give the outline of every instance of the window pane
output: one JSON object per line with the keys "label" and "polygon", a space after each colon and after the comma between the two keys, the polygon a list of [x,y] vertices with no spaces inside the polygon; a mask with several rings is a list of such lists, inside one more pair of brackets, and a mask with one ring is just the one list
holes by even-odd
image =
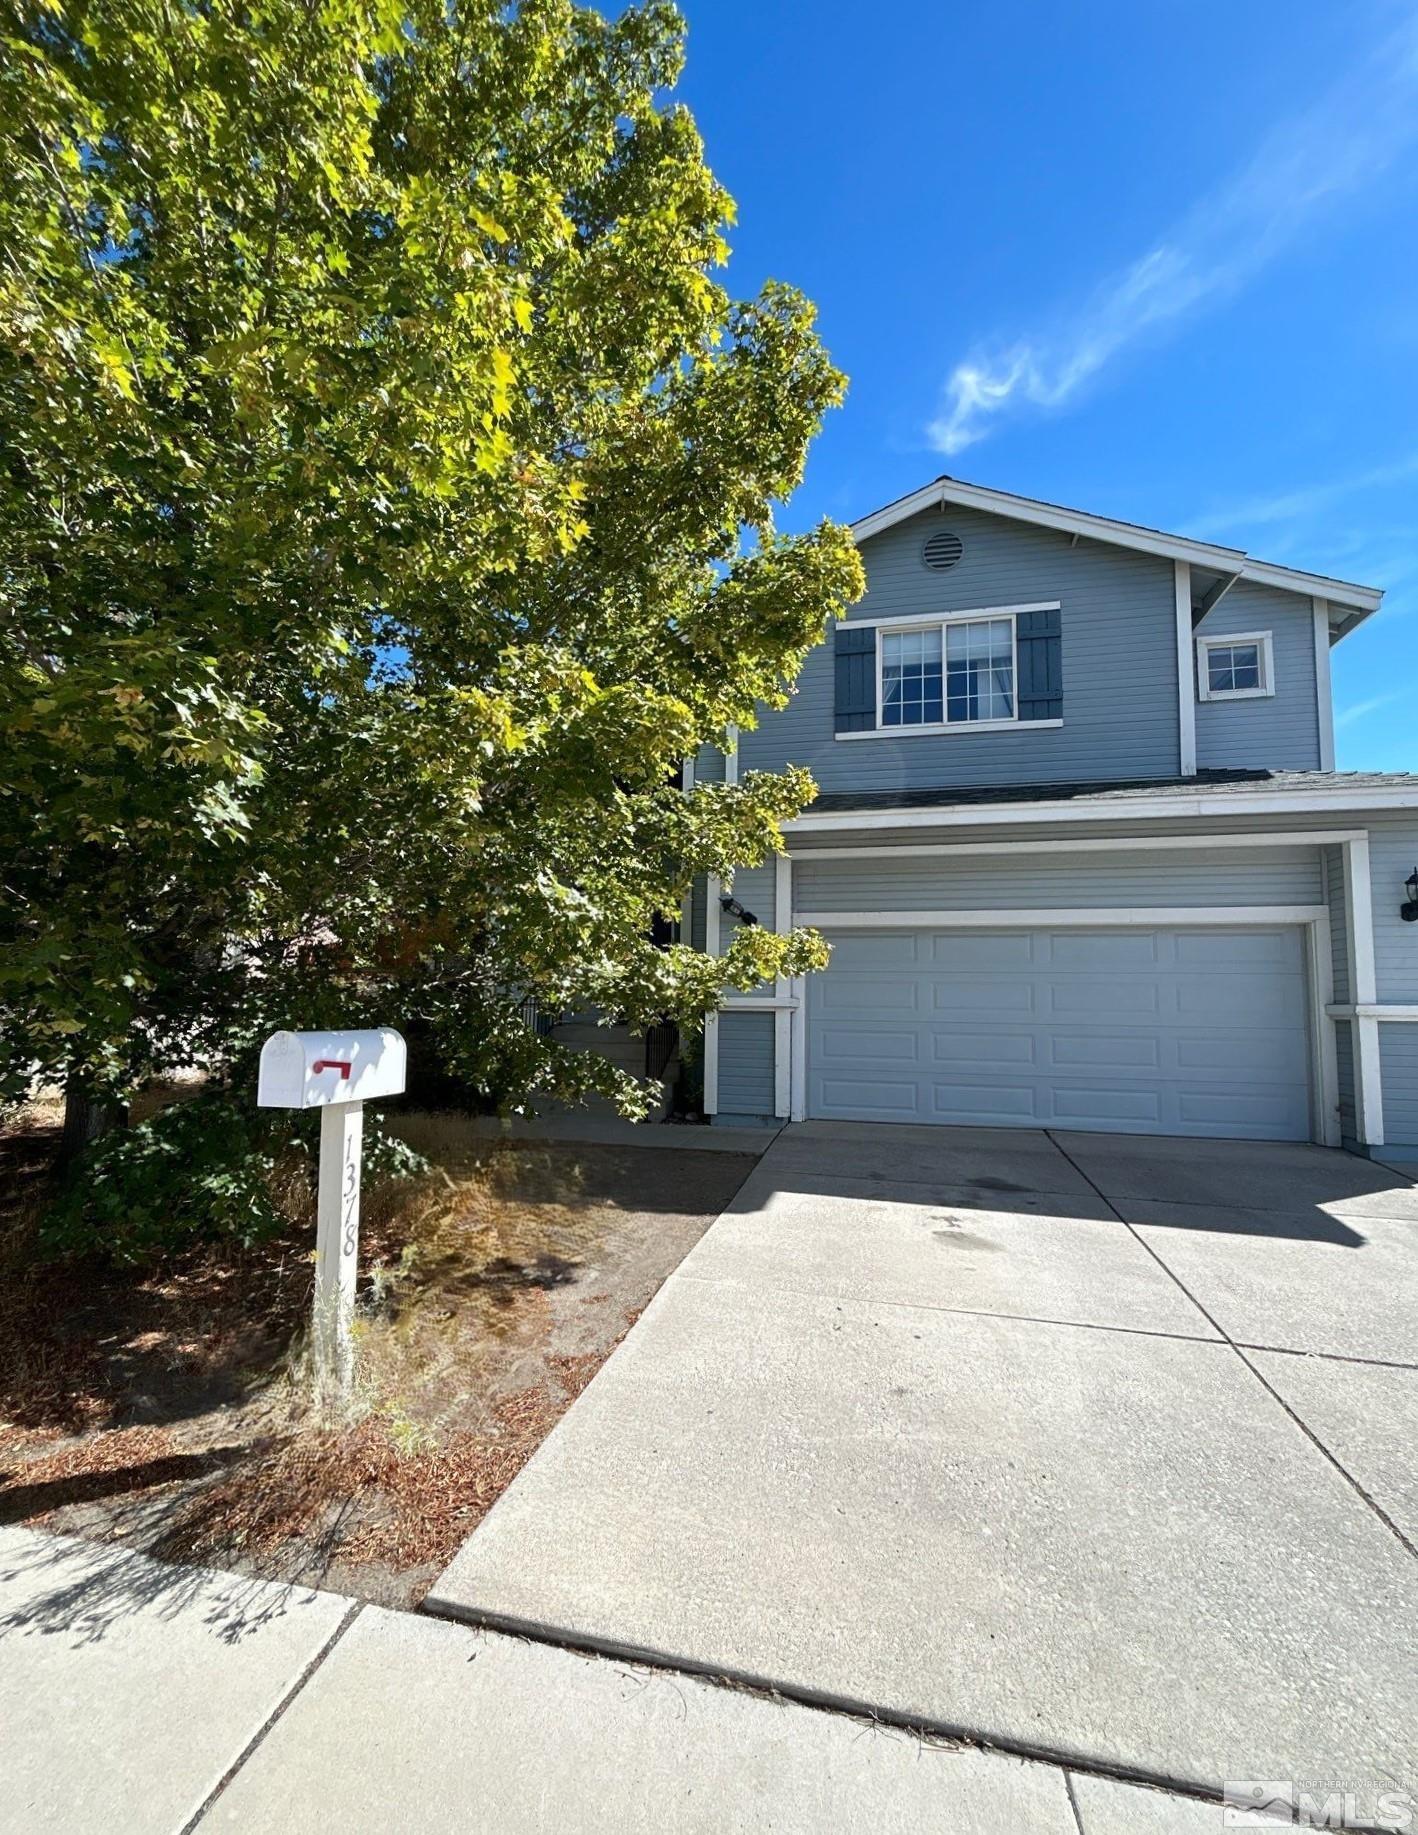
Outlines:
{"label": "window pane", "polygon": [[1207,646],[1207,671],[1211,693],[1228,693],[1262,688],[1259,644],[1253,643]]}
{"label": "window pane", "polygon": [[924,724],[940,721],[942,701],[941,674],[941,638],[939,630],[882,634],[882,724],[889,726]]}
{"label": "window pane", "polygon": [[1013,645],[1013,620],[999,619],[952,624],[946,630],[946,717],[950,722],[1008,719],[1014,716]]}

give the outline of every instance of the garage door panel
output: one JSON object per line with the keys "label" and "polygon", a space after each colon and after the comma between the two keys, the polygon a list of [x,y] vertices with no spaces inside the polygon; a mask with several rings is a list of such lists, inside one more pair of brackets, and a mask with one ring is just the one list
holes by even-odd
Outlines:
{"label": "garage door panel", "polygon": [[1029,931],[1010,931],[986,935],[968,932],[938,932],[930,937],[930,961],[933,967],[955,973],[963,971],[973,973],[993,971],[1026,972],[1034,967],[1037,936]]}
{"label": "garage door panel", "polygon": [[1048,1009],[1055,1014],[1091,1018],[1102,1014],[1123,1017],[1154,1017],[1162,1011],[1163,991],[1155,981],[1138,978],[1097,976],[1090,973],[1065,976],[1055,968],[1056,979],[1048,985]]}
{"label": "garage door panel", "polygon": [[881,975],[901,967],[914,973],[921,958],[929,958],[930,938],[889,933],[855,934],[848,932],[833,936],[833,960],[843,968]]}
{"label": "garage door panel", "polygon": [[820,1082],[822,1113],[836,1116],[851,1115],[857,1118],[914,1120],[922,1117],[919,1105],[921,1086],[917,1081],[891,1081],[837,1076],[825,1072]]}
{"label": "garage door panel", "polygon": [[1039,1113],[1037,1091],[1033,1087],[990,1082],[988,1078],[952,1082],[936,1080],[932,1088],[932,1119],[946,1123],[1037,1125],[1046,1118]]}
{"label": "garage door panel", "polygon": [[999,981],[972,973],[968,976],[949,980],[933,979],[931,983],[930,1007],[935,1017],[945,1020],[955,1015],[975,1016],[981,1013],[996,1014],[1003,1019],[1034,1015],[1042,991],[1034,982],[1010,976]]}
{"label": "garage door panel", "polygon": [[906,1028],[895,1029],[825,1025],[820,1032],[820,1055],[825,1064],[885,1063],[889,1065],[916,1062],[924,1041],[920,1031]]}
{"label": "garage door panel", "polygon": [[1194,1078],[1199,1075],[1240,1081],[1256,1078],[1286,1081],[1291,1067],[1289,1036],[1275,1037],[1254,1033],[1225,1032],[1211,1036],[1204,1034],[1179,1038],[1172,1042],[1172,1058],[1176,1073]]}
{"label": "garage door panel", "polygon": [[1307,994],[1300,931],[1278,927],[1272,930],[1050,931],[855,933],[841,940],[828,971],[809,980],[808,1109],[814,1116],[991,1125],[1050,1125],[1123,1131],[1301,1139],[1310,1138]]}
{"label": "garage door panel", "polygon": [[1162,1067],[1163,1045],[1156,1036],[1141,1033],[1120,1035],[1099,1034],[1082,1031],[1075,1033],[1056,1033],[1047,1040],[1049,1064],[1060,1068],[1098,1070],[1131,1069],[1157,1070]]}
{"label": "garage door panel", "polygon": [[1071,1125],[1090,1125],[1112,1129],[1120,1123],[1140,1123],[1159,1124],[1163,1119],[1163,1098],[1159,1091],[1125,1087],[1061,1087],[1053,1090],[1053,1119]]}
{"label": "garage door panel", "polygon": [[1030,1066],[1038,1061],[1040,1042],[1036,1035],[1002,1030],[995,1032],[953,1028],[933,1030],[930,1043],[932,1057],[935,1062],[954,1065],[967,1064],[983,1069]]}
{"label": "garage door panel", "polygon": [[1210,977],[1209,971],[1206,978],[1196,983],[1180,983],[1175,990],[1175,1010],[1182,1020],[1195,1025],[1210,1023],[1233,1026],[1239,1023],[1283,1026],[1298,997],[1303,998],[1304,982],[1299,978]]}
{"label": "garage door panel", "polygon": [[921,981],[903,976],[871,974],[843,974],[830,979],[823,996],[824,1011],[830,1014],[861,1015],[869,1018],[889,1014],[914,1015],[921,1012],[930,992]]}
{"label": "garage door panel", "polygon": [[1164,941],[1155,932],[1133,931],[1084,931],[1052,932],[1048,937],[1047,966],[1056,971],[1091,971],[1111,976],[1131,972],[1152,973],[1159,965]]}

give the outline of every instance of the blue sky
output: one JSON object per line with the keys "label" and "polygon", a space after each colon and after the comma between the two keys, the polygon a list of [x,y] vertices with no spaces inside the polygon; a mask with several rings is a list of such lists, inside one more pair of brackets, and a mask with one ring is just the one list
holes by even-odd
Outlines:
{"label": "blue sky", "polygon": [[1241,546],[1262,557],[1386,587],[1385,608],[1334,652],[1339,767],[1418,771],[1418,5],[1412,0],[1146,0],[1082,0],[1068,8],[1008,0],[977,8],[952,0],[766,0],[681,0],[691,28],[683,95],[697,116],[714,170],[739,202],[728,283],[746,294],[771,275],[801,286],[818,304],[823,337],[852,380],[848,402],[824,430],[785,525],[803,528],[824,513],[849,520],[942,473]]}

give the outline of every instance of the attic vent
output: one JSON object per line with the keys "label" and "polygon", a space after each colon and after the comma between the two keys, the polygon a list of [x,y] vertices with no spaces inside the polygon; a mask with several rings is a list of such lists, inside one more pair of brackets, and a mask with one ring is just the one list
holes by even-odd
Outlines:
{"label": "attic vent", "polygon": [[961,558],[963,551],[962,540],[951,531],[937,531],[929,536],[923,544],[922,557],[925,566],[934,571],[946,571],[953,567]]}

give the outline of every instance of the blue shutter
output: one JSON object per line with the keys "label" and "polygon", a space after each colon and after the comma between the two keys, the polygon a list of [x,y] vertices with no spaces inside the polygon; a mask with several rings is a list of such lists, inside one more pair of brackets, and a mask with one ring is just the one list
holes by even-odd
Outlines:
{"label": "blue shutter", "polygon": [[834,730],[839,733],[874,729],[877,723],[876,694],[876,632],[873,626],[857,627],[838,625],[835,630],[834,673]]}
{"label": "blue shutter", "polygon": [[1021,721],[1058,720],[1063,712],[1061,620],[1059,609],[1019,614],[1017,621],[1018,682],[1017,687],[1018,716]]}

